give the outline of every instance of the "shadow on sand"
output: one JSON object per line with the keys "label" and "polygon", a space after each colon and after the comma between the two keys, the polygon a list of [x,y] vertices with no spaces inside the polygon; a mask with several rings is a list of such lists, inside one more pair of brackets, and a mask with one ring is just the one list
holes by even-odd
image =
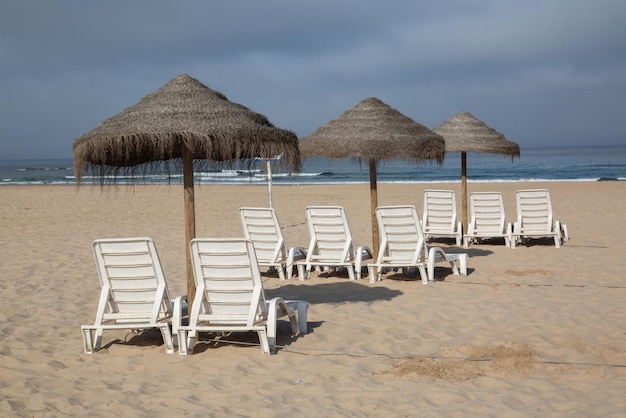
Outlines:
{"label": "shadow on sand", "polygon": [[327,303],[362,302],[368,302],[380,300],[390,300],[402,294],[400,290],[393,290],[379,285],[373,286],[369,284],[365,285],[360,283],[346,280],[346,282],[332,283],[324,283],[300,285],[288,284],[275,289],[265,289],[265,294],[267,299],[278,296],[284,299],[305,300],[312,304]]}

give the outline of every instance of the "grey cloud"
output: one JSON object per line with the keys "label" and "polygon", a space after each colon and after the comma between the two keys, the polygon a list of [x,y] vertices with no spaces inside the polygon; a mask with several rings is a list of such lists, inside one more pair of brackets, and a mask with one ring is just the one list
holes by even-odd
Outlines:
{"label": "grey cloud", "polygon": [[30,157],[34,151],[23,143],[38,143],[41,155],[70,156],[72,139],[184,72],[237,101],[267,115],[273,123],[306,135],[366,97],[375,96],[431,128],[461,110],[468,110],[523,146],[545,145],[546,141],[576,145],[625,142],[626,128],[623,123],[626,85],[626,3],[620,0],[561,0],[547,1],[458,0],[414,2],[395,0],[384,2],[370,0],[330,1],[268,0],[264,1],[153,1],[9,0],[0,4],[0,158]]}

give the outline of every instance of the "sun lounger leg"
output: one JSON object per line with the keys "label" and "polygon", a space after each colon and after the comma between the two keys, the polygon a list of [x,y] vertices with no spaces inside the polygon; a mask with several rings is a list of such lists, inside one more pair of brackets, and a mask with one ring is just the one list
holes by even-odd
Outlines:
{"label": "sun lounger leg", "polygon": [[187,353],[187,346],[186,331],[179,328],[178,329],[178,350],[180,355],[186,355]]}
{"label": "sun lounger leg", "polygon": [[[264,353],[273,354],[276,344],[276,334],[277,330],[276,315],[276,307],[272,310],[270,309],[268,313],[267,329],[267,333],[261,331],[257,331],[261,345],[261,347]],[[265,338],[267,339],[267,350],[264,344],[264,342],[262,333],[265,334]],[[271,349],[271,352],[268,351]]]}
{"label": "sun lounger leg", "polygon": [[101,345],[102,337],[103,333],[103,329],[96,327],[87,325],[83,325],[81,328],[83,334],[84,346],[84,352],[87,354],[93,354],[93,352],[99,350]]}
{"label": "sun lounger leg", "polygon": [[381,273],[382,269],[375,265],[368,265],[368,274],[370,283],[374,283],[381,280]]}
{"label": "sun lounger leg", "polygon": [[101,346],[102,339],[104,330],[103,328],[96,328],[95,331],[95,335],[93,348],[96,350],[99,350]]}
{"label": "sun lounger leg", "polygon": [[278,270],[279,279],[283,281],[286,279],[285,274],[285,270],[282,265],[279,266],[275,268]]}
{"label": "sun lounger leg", "polygon": [[192,354],[196,336],[197,331],[194,330],[188,331],[182,328],[178,328],[179,338],[178,336],[179,344],[179,355],[185,355]]}
{"label": "sun lounger leg", "polygon": [[297,318],[298,330],[301,335],[308,334],[308,321],[307,323],[308,309],[309,305],[308,302],[299,300],[286,300],[285,303],[288,307],[295,307],[297,314]]}
{"label": "sun lounger leg", "polygon": [[428,284],[430,280],[431,282],[434,281],[434,264],[429,264],[428,269],[426,269],[423,265],[419,265],[418,268],[419,273],[423,284]]}
{"label": "sun lounger leg", "polygon": [[460,274],[467,276],[467,268],[468,254],[459,254],[459,264]]}
{"label": "sun lounger leg", "polygon": [[173,341],[169,326],[169,324],[165,323],[159,327],[161,331],[162,337],[165,345],[166,351],[169,355],[174,353]]}
{"label": "sun lounger leg", "polygon": [[363,259],[373,259],[373,254],[370,248],[366,246],[358,247],[356,254],[356,260],[355,264],[356,276],[357,280],[361,278],[361,273],[363,265]]}
{"label": "sun lounger leg", "polygon": [[297,267],[299,280],[305,280],[305,265],[301,263],[299,263],[295,266]]}
{"label": "sun lounger leg", "polygon": [[554,237],[555,247],[558,248],[561,246],[562,240],[562,230],[561,225],[559,220],[554,221]]}
{"label": "sun lounger leg", "polygon": [[81,329],[83,335],[84,351],[85,354],[93,354],[94,349],[93,342],[92,333],[92,329],[84,326]]}
{"label": "sun lounger leg", "polygon": [[349,279],[349,280],[354,281],[356,280],[355,275],[354,267],[351,265],[350,265],[346,267],[348,273]]}
{"label": "sun lounger leg", "polygon": [[[264,354],[274,354],[275,346],[275,338],[274,336],[274,341],[272,345],[270,347],[270,341],[269,341],[267,332],[264,330],[258,330],[257,333],[259,337],[261,348]],[[268,330],[272,325],[268,323]],[[272,324],[275,328],[276,323]],[[275,329],[273,331],[275,337]]]}
{"label": "sun lounger leg", "polygon": [[459,259],[457,255],[452,255],[454,256],[448,256],[447,259],[449,261],[452,271],[454,275],[459,275],[458,261]]}
{"label": "sun lounger leg", "polygon": [[294,261],[294,255],[295,249],[291,248],[288,252],[287,265],[286,263],[285,269],[286,277],[287,279],[291,279],[293,273]]}
{"label": "sun lounger leg", "polygon": [[298,314],[298,326],[300,334],[304,335],[308,333],[308,310],[309,306],[308,302],[304,301],[298,301],[296,305]]}

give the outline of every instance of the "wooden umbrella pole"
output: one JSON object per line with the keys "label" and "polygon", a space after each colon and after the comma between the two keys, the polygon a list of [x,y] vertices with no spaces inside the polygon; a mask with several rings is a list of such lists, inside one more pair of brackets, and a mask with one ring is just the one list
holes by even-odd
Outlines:
{"label": "wooden umbrella pole", "polygon": [[466,230],[468,225],[467,220],[467,183],[466,168],[467,170],[466,163],[466,153],[464,150],[461,154],[462,174],[462,226],[463,230]]}
{"label": "wooden umbrella pole", "polygon": [[187,289],[188,301],[188,312],[191,312],[191,308],[195,293],[195,284],[191,258],[190,241],[195,238],[196,231],[195,228],[195,212],[194,189],[194,176],[193,159],[192,152],[183,141],[182,153],[183,167],[184,191],[185,230],[186,252]]}
{"label": "wooden umbrella pole", "polygon": [[372,247],[373,255],[374,259],[377,259],[379,250],[379,234],[376,217],[376,209],[378,205],[377,192],[377,179],[376,160],[372,158],[369,161],[370,188],[371,202],[371,214],[372,236]]}

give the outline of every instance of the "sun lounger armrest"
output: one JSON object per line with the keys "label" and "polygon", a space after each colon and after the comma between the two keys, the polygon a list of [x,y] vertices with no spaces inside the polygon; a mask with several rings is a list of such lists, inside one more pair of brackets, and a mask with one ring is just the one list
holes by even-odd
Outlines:
{"label": "sun lounger armrest", "polygon": [[[436,262],[445,261],[449,262],[454,274],[457,275],[462,274],[467,276],[467,261],[468,257],[467,253],[446,253],[441,247],[430,247],[428,257],[428,281],[432,282],[434,279],[434,265]],[[424,284],[429,282],[424,283],[424,279],[422,278]]]}
{"label": "sun lounger armrest", "polygon": [[357,280],[361,278],[361,270],[363,266],[363,260],[374,259],[372,250],[367,246],[361,246],[357,248],[356,253],[355,267],[356,277]]}
{"label": "sun lounger armrest", "polygon": [[514,233],[514,228],[513,223],[509,222],[510,223],[506,223],[505,236],[505,244],[507,244],[510,248],[514,249],[515,248],[516,240]]}
{"label": "sun lounger armrest", "polygon": [[304,247],[299,246],[288,248],[288,255],[286,269],[286,279],[290,279],[293,273],[293,268],[297,263],[298,261],[307,259],[306,258],[307,251]]}
{"label": "sun lounger armrest", "polygon": [[[436,262],[447,261],[446,254],[442,248],[437,246],[432,246],[428,249],[428,253],[427,272],[428,272],[427,277],[422,277],[423,284],[427,284],[434,281],[434,266]],[[453,269],[453,273],[458,274],[458,270],[455,271],[455,266],[451,264]]]}
{"label": "sun lounger armrest", "polygon": [[288,253],[291,259],[295,261],[303,259],[307,258],[306,257],[307,251],[304,247],[298,246],[294,247],[292,247],[288,249]]}
{"label": "sun lounger armrest", "polygon": [[173,344],[177,347],[178,339],[178,328],[183,325],[182,322],[183,318],[188,318],[188,295],[182,295],[176,297],[173,302],[172,332]]}
{"label": "sun lounger armrest", "polygon": [[446,255],[447,255],[444,250],[440,247],[436,246],[429,246],[428,250],[429,250],[428,258],[431,259],[435,259],[435,257],[439,256],[441,261],[442,260],[446,260]]}
{"label": "sun lounger armrest", "polygon": [[366,246],[361,246],[357,248],[357,258],[360,254],[361,260],[368,259],[373,259],[373,253],[370,247]]}
{"label": "sun lounger armrest", "polygon": [[288,316],[291,326],[293,335],[298,335],[298,324],[296,316],[295,309],[288,307],[283,298],[279,297],[275,297],[270,300],[268,305],[267,334],[270,350],[270,354],[274,354],[276,347],[277,319],[284,316]]}

